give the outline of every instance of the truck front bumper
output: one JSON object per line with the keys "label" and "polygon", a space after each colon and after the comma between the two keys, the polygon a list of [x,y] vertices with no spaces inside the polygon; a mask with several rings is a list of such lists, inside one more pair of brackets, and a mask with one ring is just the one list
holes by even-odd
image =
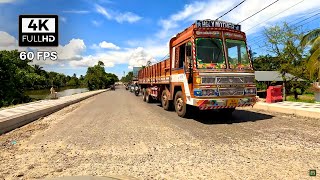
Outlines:
{"label": "truck front bumper", "polygon": [[196,99],[196,106],[198,106],[200,110],[221,109],[228,108],[244,107],[247,106],[252,106],[257,102],[257,98],[255,97],[242,97],[240,98],[230,98],[212,99]]}

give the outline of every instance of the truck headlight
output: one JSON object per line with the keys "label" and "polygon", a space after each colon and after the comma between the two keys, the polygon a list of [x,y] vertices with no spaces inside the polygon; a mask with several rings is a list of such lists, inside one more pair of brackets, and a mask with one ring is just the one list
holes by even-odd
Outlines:
{"label": "truck headlight", "polygon": [[247,88],[243,91],[246,91],[243,93],[247,94],[251,94],[250,95],[256,94],[256,88]]}
{"label": "truck headlight", "polygon": [[217,89],[203,89],[202,91],[202,95],[205,96],[219,96],[219,93]]}

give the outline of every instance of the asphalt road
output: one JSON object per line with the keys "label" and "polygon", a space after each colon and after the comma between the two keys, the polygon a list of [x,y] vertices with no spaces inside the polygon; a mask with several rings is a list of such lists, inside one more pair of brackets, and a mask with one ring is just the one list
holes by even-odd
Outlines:
{"label": "asphalt road", "polygon": [[58,112],[3,135],[0,138],[0,179],[31,179],[86,175],[95,176],[119,176],[134,177],[140,179],[309,179],[309,169],[316,169],[320,171],[320,120],[302,118],[279,114],[269,114],[248,108],[235,111],[231,120],[216,113],[201,113],[194,119],[185,119],[178,117],[174,111],[170,112],[163,110],[158,103],[147,104],[140,98],[122,88],[117,87],[116,91],[108,91],[63,109]]}

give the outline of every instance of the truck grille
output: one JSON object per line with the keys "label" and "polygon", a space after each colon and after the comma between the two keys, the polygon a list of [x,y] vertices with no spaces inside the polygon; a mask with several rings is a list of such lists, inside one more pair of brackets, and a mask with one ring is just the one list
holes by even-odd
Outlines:
{"label": "truck grille", "polygon": [[215,77],[202,77],[202,84],[214,84],[215,82]]}
{"label": "truck grille", "polygon": [[219,92],[220,96],[237,96],[244,95],[244,88],[230,88],[228,89],[219,89]]}
{"label": "truck grille", "polygon": [[231,84],[235,83],[238,84],[245,83],[244,77],[217,77],[217,84]]}

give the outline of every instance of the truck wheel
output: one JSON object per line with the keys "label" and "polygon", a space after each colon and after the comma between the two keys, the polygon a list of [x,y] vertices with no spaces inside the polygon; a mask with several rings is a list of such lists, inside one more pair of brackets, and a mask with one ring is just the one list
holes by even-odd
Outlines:
{"label": "truck wheel", "polygon": [[146,89],[144,87],[142,90],[142,95],[143,101],[146,101]]}
{"label": "truck wheel", "polygon": [[176,113],[177,111],[178,116],[185,118],[185,117],[189,117],[190,115],[190,111],[187,110],[190,110],[187,105],[183,100],[184,97],[182,92],[180,91],[178,91],[175,96],[174,103]]}
{"label": "truck wheel", "polygon": [[161,103],[163,108],[168,111],[172,109],[172,105],[171,100],[170,102],[167,95],[167,91],[165,89],[162,93],[161,98]]}
{"label": "truck wheel", "polygon": [[149,103],[153,102],[152,101],[152,99],[147,90],[145,93],[146,98],[146,102]]}

